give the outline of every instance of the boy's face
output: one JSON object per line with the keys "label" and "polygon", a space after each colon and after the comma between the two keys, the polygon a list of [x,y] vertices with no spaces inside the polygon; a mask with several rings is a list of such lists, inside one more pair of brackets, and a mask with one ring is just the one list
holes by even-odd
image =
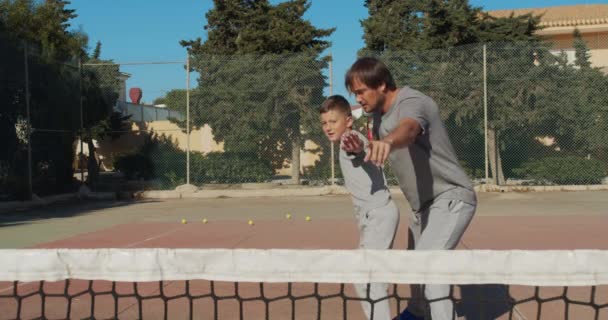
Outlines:
{"label": "boy's face", "polygon": [[339,141],[344,133],[351,127],[352,127],[353,121],[352,117],[347,115],[339,110],[331,110],[321,114],[321,122],[323,131],[330,141],[335,142]]}
{"label": "boy's face", "polygon": [[379,87],[374,89],[369,87],[358,79],[355,78],[350,89],[350,90],[355,96],[357,103],[360,104],[366,113],[371,113],[375,110],[381,109],[383,107],[385,100],[385,91],[384,93],[385,86],[384,84]]}

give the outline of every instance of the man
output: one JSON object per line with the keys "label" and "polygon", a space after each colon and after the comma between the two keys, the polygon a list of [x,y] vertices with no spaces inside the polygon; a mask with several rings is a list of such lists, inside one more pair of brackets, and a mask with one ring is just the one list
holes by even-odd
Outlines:
{"label": "man", "polygon": [[[436,104],[430,97],[408,87],[397,88],[389,70],[379,59],[366,57],[358,59],[347,72],[345,82],[347,89],[355,96],[357,101],[367,113],[373,113],[376,119],[380,121],[378,133],[380,139],[369,143],[369,152],[364,159],[380,166],[388,159],[401,188],[413,211],[410,221],[408,248],[418,250],[447,250],[455,248],[473,217],[477,203],[473,185],[459,164]],[[430,305],[430,314],[433,320],[455,319],[453,303],[449,298],[450,290],[449,285],[425,285],[424,294],[427,300],[434,300]],[[411,303],[397,319],[423,319],[425,312],[424,303]],[[348,152],[359,149],[362,142],[355,136],[350,136],[344,142],[343,149]],[[413,301],[419,301],[420,289],[416,287],[413,291]]]}

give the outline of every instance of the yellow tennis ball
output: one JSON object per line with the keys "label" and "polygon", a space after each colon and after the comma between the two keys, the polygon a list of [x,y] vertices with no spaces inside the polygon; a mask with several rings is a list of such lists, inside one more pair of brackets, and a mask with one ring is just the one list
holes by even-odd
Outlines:
{"label": "yellow tennis ball", "polygon": [[187,220],[186,219],[182,219],[181,222],[183,224],[187,224]]}
{"label": "yellow tennis ball", "polygon": [[311,221],[311,217],[310,216],[306,216],[305,220],[306,218],[306,221]]}
{"label": "yellow tennis ball", "polygon": [[253,225],[254,224],[253,220],[249,220],[248,223],[249,225]]}
{"label": "yellow tennis ball", "polygon": [[287,213],[289,214],[286,214],[286,219],[291,219],[291,214]]}
{"label": "yellow tennis ball", "polygon": [[205,217],[202,221],[204,224],[208,223],[208,221]]}

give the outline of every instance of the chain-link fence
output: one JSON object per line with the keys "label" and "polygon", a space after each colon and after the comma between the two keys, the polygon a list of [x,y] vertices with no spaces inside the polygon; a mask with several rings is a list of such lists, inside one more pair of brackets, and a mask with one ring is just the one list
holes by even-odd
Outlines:
{"label": "chain-link fence", "polygon": [[[605,72],[583,61],[584,53],[564,49],[556,50],[548,43],[493,43],[463,46],[444,50],[432,50],[421,52],[385,52],[379,55],[393,71],[397,82],[408,85],[427,94],[437,101],[460,162],[470,176],[479,183],[486,181],[495,185],[516,184],[541,185],[594,184],[605,183],[608,165],[607,146],[608,77]],[[390,168],[386,174],[391,177]]]}
{"label": "chain-link fence", "polygon": [[[192,65],[199,75],[199,85],[190,92],[190,118],[193,126],[199,127],[206,123],[212,128],[214,139],[223,143],[221,152],[206,157],[207,163],[196,168],[202,169],[191,177],[203,183],[242,182],[260,182],[272,180],[288,179],[296,183],[303,181],[326,181],[330,178],[329,163],[329,144],[322,135],[316,109],[324,100],[324,90],[327,85],[323,72],[327,67],[327,62],[318,58],[315,54],[278,55],[202,56],[192,58]],[[239,159],[239,161],[225,161],[228,159]]]}
{"label": "chain-link fence", "polygon": [[[74,189],[84,181],[97,190],[151,189],[166,190],[188,183],[198,186],[255,182],[280,182],[294,184],[329,184],[342,178],[331,145],[321,131],[317,109],[336,83],[341,87],[343,74],[331,77],[331,58],[313,54],[214,56],[193,56],[184,61],[120,64],[93,60],[83,64],[48,61],[42,54],[19,44],[2,50],[2,103],[7,106],[0,113],[6,148],[0,160],[0,193],[3,199],[22,198],[31,192],[41,195]],[[504,43],[480,44],[430,51],[367,53],[381,57],[390,68],[398,84],[411,86],[436,100],[461,164],[476,183],[550,185],[606,183],[608,159],[608,75],[592,65],[594,51],[570,48],[561,41],[558,48],[546,43]],[[365,118],[355,123],[355,129],[365,130]],[[387,166],[388,181],[396,182]]]}
{"label": "chain-link fence", "polygon": [[576,50],[569,56],[566,50],[553,51],[549,45],[533,43],[493,44],[487,46],[488,137],[489,161],[495,184],[503,184],[513,182],[532,184],[599,184],[605,181],[608,158],[606,153],[608,128],[608,77],[601,70],[592,68],[583,50]]}
{"label": "chain-link fence", "polygon": [[[178,110],[167,108],[167,98],[177,94],[185,97],[187,72],[183,61],[112,63],[98,61],[83,64],[84,74],[93,74],[108,92],[112,92],[114,121],[110,121],[102,134],[97,134],[93,151],[87,150],[87,157],[95,157],[100,165],[99,183],[89,185],[97,190],[114,191],[129,189],[173,189],[177,186],[187,183],[187,172],[189,140],[194,140],[197,132],[193,130],[189,139],[185,129],[180,126],[185,120],[185,114]],[[192,152],[198,151],[195,147]]]}
{"label": "chain-link fence", "polygon": [[0,157],[0,199],[7,200],[31,198],[32,193],[41,196],[74,191],[78,185],[73,179],[74,140],[79,131],[79,83],[80,79],[78,64],[65,59],[59,61],[54,53],[42,51],[39,47],[16,41],[7,37],[0,40],[2,62],[0,69],[1,88],[0,99],[2,106],[0,112],[2,153]]}

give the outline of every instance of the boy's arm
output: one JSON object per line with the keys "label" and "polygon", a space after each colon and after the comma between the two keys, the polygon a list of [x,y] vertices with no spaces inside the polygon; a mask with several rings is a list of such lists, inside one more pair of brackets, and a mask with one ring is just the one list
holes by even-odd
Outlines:
{"label": "boy's arm", "polygon": [[353,165],[357,166],[361,165],[367,155],[366,149],[367,151],[369,144],[368,140],[356,133],[352,131],[349,133],[344,135],[342,138],[341,148],[347,153],[347,158],[353,161]]}
{"label": "boy's arm", "polygon": [[342,135],[341,147],[343,150],[350,154],[358,154],[362,152],[363,152],[364,147],[365,143],[360,139],[358,135],[357,135],[352,131],[347,134]]}

